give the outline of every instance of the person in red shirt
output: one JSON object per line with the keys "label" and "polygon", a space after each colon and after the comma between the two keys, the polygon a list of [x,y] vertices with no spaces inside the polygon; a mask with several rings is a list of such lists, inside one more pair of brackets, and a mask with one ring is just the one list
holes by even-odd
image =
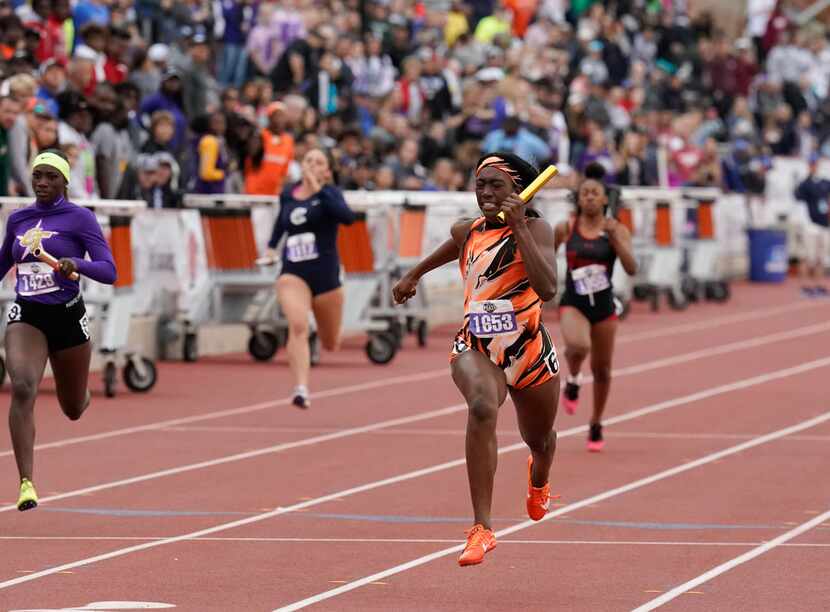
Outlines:
{"label": "person in red shirt", "polygon": [[30,31],[37,32],[39,39],[34,55],[37,61],[41,63],[53,57],[54,53],[54,40],[49,37],[48,21],[52,11],[51,0],[32,0],[30,9],[25,14],[22,18],[24,27]]}
{"label": "person in red shirt", "polygon": [[107,57],[104,66],[104,71],[107,81],[113,85],[121,83],[127,78],[128,72],[128,67],[123,63],[123,58],[128,48],[130,40],[130,35],[128,31],[119,27],[111,26],[107,46]]}
{"label": "person in red shirt", "polygon": [[504,0],[504,6],[512,12],[513,16],[512,27],[514,35],[523,38],[537,10],[539,0]]}
{"label": "person in red shirt", "polygon": [[15,15],[8,15],[0,20],[0,60],[10,60],[21,45],[23,39],[24,31],[21,20]]}

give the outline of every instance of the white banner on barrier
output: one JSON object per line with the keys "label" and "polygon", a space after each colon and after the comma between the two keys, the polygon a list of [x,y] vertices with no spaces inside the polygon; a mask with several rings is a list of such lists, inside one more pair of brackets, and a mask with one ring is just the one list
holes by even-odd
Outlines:
{"label": "white banner on barrier", "polygon": [[177,276],[183,289],[179,297],[179,310],[188,311],[194,306],[193,302],[204,295],[204,286],[210,283],[210,276],[208,268],[203,228],[200,214],[193,210],[184,210],[179,213],[180,232],[183,238],[181,246],[183,250],[182,256],[175,258]]}
{"label": "white banner on barrier", "polygon": [[261,257],[264,253],[273,231],[273,227],[279,211],[279,204],[274,205],[259,205],[251,207],[251,219],[257,251]]}
{"label": "white banner on barrier", "polygon": [[199,213],[194,210],[156,210],[140,212],[132,219],[132,238],[135,280],[136,312],[141,313],[159,312],[163,308],[165,291],[177,297],[177,305],[180,310],[188,309],[200,286],[209,281],[203,230]]}

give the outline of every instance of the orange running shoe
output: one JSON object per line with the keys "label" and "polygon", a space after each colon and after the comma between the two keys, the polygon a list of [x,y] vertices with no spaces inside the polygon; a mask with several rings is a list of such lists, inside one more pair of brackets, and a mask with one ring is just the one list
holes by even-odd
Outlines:
{"label": "orange running shoe", "polygon": [[526,504],[528,515],[532,520],[537,521],[543,518],[549,510],[551,497],[550,492],[550,482],[546,483],[543,487],[538,488],[533,486],[531,477],[532,471],[533,458],[531,454],[528,458],[528,490]]}
{"label": "orange running shoe", "polygon": [[486,529],[481,524],[477,524],[466,532],[467,538],[467,543],[464,550],[458,559],[459,566],[463,566],[479,564],[484,560],[485,554],[496,547],[496,539],[492,530]]}

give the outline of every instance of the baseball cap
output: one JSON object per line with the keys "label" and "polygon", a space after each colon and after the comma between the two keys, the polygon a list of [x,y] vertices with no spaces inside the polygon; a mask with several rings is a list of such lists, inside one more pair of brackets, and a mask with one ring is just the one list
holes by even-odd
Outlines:
{"label": "baseball cap", "polygon": [[205,44],[209,41],[206,35],[202,30],[198,29],[191,35],[190,40],[191,44],[196,45]]}
{"label": "baseball cap", "polygon": [[77,47],[73,56],[78,59],[82,59],[90,61],[97,61],[98,57],[98,53],[88,46],[82,44]]}
{"label": "baseball cap", "polygon": [[148,58],[153,62],[159,63],[160,62],[167,62],[170,53],[168,45],[157,43],[150,46],[148,53]]}
{"label": "baseball cap", "polygon": [[158,165],[164,164],[170,166],[172,169],[176,165],[175,161],[173,157],[170,153],[162,151],[157,153],[152,156],[155,160]]}
{"label": "baseball cap", "polygon": [[37,100],[35,104],[32,109],[32,113],[37,116],[42,118],[55,119],[54,115],[47,105],[41,100]]}
{"label": "baseball cap", "polygon": [[504,77],[504,72],[501,68],[493,67],[489,67],[479,70],[476,74],[476,80],[483,82],[501,81]]}
{"label": "baseball cap", "polygon": [[39,71],[39,74],[42,78],[51,68],[56,67],[65,70],[65,66],[61,62],[54,58],[50,58],[41,64]]}
{"label": "baseball cap", "polygon": [[139,171],[154,171],[158,169],[159,161],[155,155],[150,155],[144,154],[138,156],[136,160],[136,166]]}

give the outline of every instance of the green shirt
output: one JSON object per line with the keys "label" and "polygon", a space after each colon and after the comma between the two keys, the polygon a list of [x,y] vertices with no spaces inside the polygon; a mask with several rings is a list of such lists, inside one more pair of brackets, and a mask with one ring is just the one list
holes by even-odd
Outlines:
{"label": "green shirt", "polygon": [[8,187],[10,176],[10,162],[8,146],[8,131],[0,126],[0,197],[9,196]]}
{"label": "green shirt", "polygon": [[573,12],[576,16],[580,16],[584,13],[594,4],[595,0],[572,0],[571,4],[571,8]]}

